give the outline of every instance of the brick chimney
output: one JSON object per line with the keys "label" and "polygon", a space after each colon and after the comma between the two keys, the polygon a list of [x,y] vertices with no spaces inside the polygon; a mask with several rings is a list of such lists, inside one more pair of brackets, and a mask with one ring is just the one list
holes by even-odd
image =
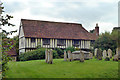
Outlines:
{"label": "brick chimney", "polygon": [[96,35],[99,36],[99,28],[98,23],[96,23],[95,32]]}

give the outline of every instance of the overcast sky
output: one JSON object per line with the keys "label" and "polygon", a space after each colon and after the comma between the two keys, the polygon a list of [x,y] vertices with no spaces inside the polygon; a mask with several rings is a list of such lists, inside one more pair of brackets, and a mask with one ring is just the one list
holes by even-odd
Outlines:
{"label": "overcast sky", "polygon": [[[16,27],[3,28],[9,30],[7,31],[14,30],[19,29],[20,21],[22,19],[28,19],[41,20],[50,21],[63,22],[67,22],[78,23],[82,24],[84,28],[88,30],[88,31],[94,29],[97,22],[100,28],[100,33],[102,32],[109,31],[111,32],[113,28],[118,26],[118,1],[120,0],[88,0],[90,1],[86,0],[2,0],[3,4],[4,8],[5,7],[4,11],[9,14],[15,17],[11,20],[12,23],[16,25]],[[15,35],[18,33],[14,34]]]}

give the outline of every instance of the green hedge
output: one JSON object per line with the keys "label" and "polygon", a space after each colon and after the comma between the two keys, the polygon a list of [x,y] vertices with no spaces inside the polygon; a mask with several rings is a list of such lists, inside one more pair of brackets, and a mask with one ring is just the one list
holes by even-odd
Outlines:
{"label": "green hedge", "polygon": [[[45,59],[45,48],[42,48],[38,49],[24,53],[20,54],[19,59],[20,61],[24,61],[33,60]],[[58,58],[58,56],[57,51],[53,50],[53,58]]]}
{"label": "green hedge", "polygon": [[70,47],[66,48],[66,51],[70,51],[69,50],[72,52],[76,50],[75,47]]}
{"label": "green hedge", "polygon": [[63,50],[59,48],[55,48],[54,50],[58,53],[59,58],[63,58],[64,56],[64,51]]}

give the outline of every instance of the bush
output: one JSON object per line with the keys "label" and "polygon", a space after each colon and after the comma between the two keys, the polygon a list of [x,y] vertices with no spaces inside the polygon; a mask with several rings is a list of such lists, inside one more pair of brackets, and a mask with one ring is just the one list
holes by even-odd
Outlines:
{"label": "bush", "polygon": [[78,48],[75,48],[76,51],[80,51],[80,48],[76,47]]}
{"label": "bush", "polygon": [[58,54],[56,50],[53,50],[53,58],[59,58]]}
{"label": "bush", "polygon": [[53,50],[57,51],[59,57],[62,58],[64,57],[62,56],[64,52],[63,50],[59,48],[56,48]]}
{"label": "bush", "polygon": [[75,51],[75,48],[73,47],[70,47],[66,48],[66,51],[70,50],[71,52]]}
{"label": "bush", "polygon": [[106,56],[105,61],[110,61],[110,59],[111,58],[107,57]]}
{"label": "bush", "polygon": [[[39,49],[38,49],[24,53],[20,54],[19,59],[21,60],[19,61],[23,61],[34,60],[45,59],[45,48],[41,48]],[[53,51],[53,58],[58,58],[58,55],[56,51],[54,49]]]}

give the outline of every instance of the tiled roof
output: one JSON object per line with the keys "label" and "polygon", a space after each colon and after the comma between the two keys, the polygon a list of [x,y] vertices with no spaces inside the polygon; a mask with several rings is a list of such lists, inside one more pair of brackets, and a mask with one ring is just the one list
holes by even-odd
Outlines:
{"label": "tiled roof", "polygon": [[2,46],[6,48],[10,45],[13,46],[10,50],[9,48],[8,51],[4,51],[8,54],[6,55],[13,56],[17,56],[17,53],[15,47],[14,45],[13,47],[15,41],[14,40],[6,39],[2,40],[5,41],[10,44],[8,45],[7,45]]}
{"label": "tiled roof", "polygon": [[81,24],[74,23],[70,23],[56,22],[45,21],[35,20],[21,19],[22,24],[25,37],[29,37],[44,38],[50,38],[65,39],[79,39],[90,40],[94,40],[98,37],[94,34],[92,33],[90,33],[84,28],[83,28]]}

